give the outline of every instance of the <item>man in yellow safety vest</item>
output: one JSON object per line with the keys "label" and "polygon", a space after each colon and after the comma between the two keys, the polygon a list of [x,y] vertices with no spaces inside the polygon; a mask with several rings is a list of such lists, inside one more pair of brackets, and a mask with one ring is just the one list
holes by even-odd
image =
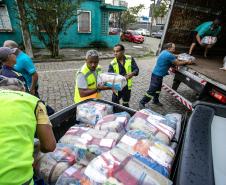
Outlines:
{"label": "man in yellow safety vest", "polygon": [[99,55],[97,51],[95,50],[89,50],[86,54],[86,62],[81,68],[78,72],[76,76],[76,80],[75,91],[74,99],[75,103],[78,103],[87,99],[94,98],[100,98],[100,91],[103,90],[109,90],[110,88],[103,86],[101,86],[97,84],[98,80],[98,76],[101,72],[101,66],[97,64],[99,64]]}
{"label": "man in yellow safety vest", "polygon": [[116,44],[114,48],[114,53],[115,57],[112,61],[109,66],[108,72],[116,73],[126,77],[127,81],[127,86],[122,89],[122,91],[117,92],[119,93],[113,92],[112,97],[112,102],[120,104],[119,103],[121,98],[123,101],[123,105],[127,107],[129,107],[129,103],[131,95],[132,83],[132,78],[133,76],[137,76],[139,73],[139,69],[133,57],[129,56],[130,55],[125,55],[125,49],[123,45],[119,44]]}
{"label": "man in yellow safety vest", "polygon": [[0,75],[0,137],[0,144],[1,148],[0,153],[0,184],[3,185],[9,184],[12,185],[33,185],[33,169],[32,165],[34,160],[33,158],[34,144],[34,136],[36,132],[40,142],[40,150],[43,152],[49,152],[54,151],[56,144],[55,138],[53,134],[52,127],[49,119],[47,113],[46,109],[43,103],[36,97],[30,94],[23,92],[25,89],[22,82],[15,78],[8,78]]}

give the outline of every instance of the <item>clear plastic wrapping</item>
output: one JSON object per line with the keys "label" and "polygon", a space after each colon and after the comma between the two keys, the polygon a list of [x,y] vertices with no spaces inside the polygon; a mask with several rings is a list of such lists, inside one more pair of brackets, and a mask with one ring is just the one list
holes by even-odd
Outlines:
{"label": "clear plastic wrapping", "polygon": [[177,58],[179,59],[177,60],[186,61],[190,61],[194,62],[196,59],[196,58],[188,54],[184,53],[180,54],[179,54]]}
{"label": "clear plastic wrapping", "polygon": [[121,91],[127,84],[127,81],[125,77],[119,74],[111,73],[102,73],[99,75],[100,79],[99,77],[100,82],[99,83],[104,85],[108,87],[110,87],[117,91]]}
{"label": "clear plastic wrapping", "polygon": [[101,184],[107,182],[111,177],[115,179],[125,185],[134,185],[138,184],[145,185],[169,185],[173,183],[170,180],[163,176],[161,174],[150,168],[147,168],[138,160],[124,151],[116,147],[108,152],[104,153],[93,160],[87,167],[84,172],[87,177],[91,180],[92,184],[96,184],[100,183]]}
{"label": "clear plastic wrapping", "polygon": [[113,106],[112,106],[108,104],[101,103],[93,101],[88,101],[90,102],[83,103],[77,106],[76,120],[84,123],[89,124],[94,126],[97,122],[105,116],[113,113]]}
{"label": "clear plastic wrapping", "polygon": [[217,41],[217,37],[210,36],[206,36],[202,38],[201,43],[207,45],[211,45],[216,43]]}
{"label": "clear plastic wrapping", "polygon": [[108,115],[104,117],[96,123],[95,129],[100,130],[105,130],[119,133],[123,134],[125,133],[127,124],[130,118],[130,115],[126,112],[120,112],[122,113],[117,113]]}
{"label": "clear plastic wrapping", "polygon": [[146,133],[154,135],[154,136],[162,142],[169,145],[171,141],[175,134],[176,130],[176,124],[169,119],[166,118],[166,117],[147,109],[143,109],[143,110],[137,112],[130,120],[127,127],[128,130],[141,130]]}
{"label": "clear plastic wrapping", "polygon": [[120,134],[113,132],[106,131],[93,129],[94,128],[80,127],[76,127],[74,126],[69,129],[66,133],[60,140],[61,143],[70,144],[71,144],[79,148],[82,148],[91,152],[97,155],[98,155],[109,150],[117,144],[120,138]]}

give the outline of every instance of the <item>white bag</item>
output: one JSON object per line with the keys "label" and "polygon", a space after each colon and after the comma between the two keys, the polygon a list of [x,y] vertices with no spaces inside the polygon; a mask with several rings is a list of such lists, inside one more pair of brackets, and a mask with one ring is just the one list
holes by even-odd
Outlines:
{"label": "white bag", "polygon": [[113,106],[112,106],[108,104],[101,103],[92,101],[89,101],[89,102],[81,104],[77,106],[76,120],[83,123],[89,124],[93,126],[96,125],[97,122],[105,116],[113,113]]}
{"label": "white bag", "polygon": [[125,185],[137,184],[144,185],[171,185],[172,183],[171,181],[156,171],[152,169],[147,167],[139,161],[124,151],[116,147],[111,150],[102,154],[90,162],[90,163],[85,170],[84,174],[88,177],[93,184],[102,184],[108,181],[109,177],[113,177],[120,182]]}
{"label": "white bag", "polygon": [[196,58],[188,54],[184,53],[178,55],[178,60],[185,61],[190,61],[194,62],[196,59]]}
{"label": "white bag", "polygon": [[152,134],[159,140],[168,145],[169,145],[171,141],[175,134],[176,130],[176,123],[159,114],[152,111],[148,109],[143,109],[143,110],[136,112],[132,118],[130,120],[127,126],[127,130],[140,130],[148,134]]}
{"label": "white bag", "polygon": [[223,67],[219,69],[226,70],[226,55],[223,60],[224,64],[223,62]]}
{"label": "white bag", "polygon": [[70,128],[60,140],[60,143],[68,144],[72,144],[76,147],[87,150],[91,152],[96,155],[100,155],[100,154],[109,150],[115,146],[118,142],[121,136],[121,135],[115,132],[111,132],[102,130],[97,130],[92,128],[82,127],[78,127],[74,126]]}
{"label": "white bag", "polygon": [[105,130],[113,132],[117,132],[118,133],[124,134],[126,130],[126,126],[130,118],[130,115],[126,112],[121,112],[119,113],[111,114],[104,117],[96,123],[95,129],[100,130]]}
{"label": "white bag", "polygon": [[217,37],[207,36],[206,36],[202,38],[201,43],[205,45],[212,45],[216,43],[217,41]]}
{"label": "white bag", "polygon": [[84,167],[77,164],[75,164],[69,168],[65,171],[64,172],[58,179],[56,183],[56,185],[67,185],[71,184],[72,185],[81,184],[86,182],[86,183],[90,184],[89,179],[85,177],[84,172],[85,168]]}
{"label": "white bag", "polygon": [[105,86],[113,88],[115,90],[120,91],[127,85],[127,81],[125,77],[119,74],[111,73],[103,73],[99,75],[99,81],[100,79],[99,85],[100,83],[103,84]]}

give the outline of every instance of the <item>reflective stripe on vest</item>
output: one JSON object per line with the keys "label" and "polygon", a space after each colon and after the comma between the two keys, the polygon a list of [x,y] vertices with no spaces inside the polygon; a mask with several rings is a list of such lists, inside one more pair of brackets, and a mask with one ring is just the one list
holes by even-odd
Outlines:
{"label": "reflective stripe on vest", "polygon": [[[86,65],[88,64],[84,64],[80,70],[77,74],[80,73],[82,73],[85,77],[87,83],[88,89],[96,89],[97,87],[97,76],[95,76],[93,72],[89,70],[88,66]],[[77,84],[76,82],[75,89],[74,102],[77,103],[79,103],[81,101],[92,98],[99,98],[100,96],[100,94],[99,93],[95,93],[89,96],[85,97],[81,97],[79,91],[78,86],[77,88]],[[96,71],[97,75],[101,73],[101,67],[98,65],[96,69]]]}
{"label": "reflective stripe on vest", "polygon": [[[125,62],[124,67],[126,71],[126,74],[128,74],[132,72],[132,57],[128,55],[125,55],[126,59]],[[114,58],[111,63],[112,66],[114,70],[114,73],[119,74],[119,66],[116,58]],[[131,90],[132,86],[132,79],[128,79],[127,81],[128,89]]]}
{"label": "reflective stripe on vest", "polygon": [[15,185],[22,184],[27,181],[33,177],[33,167],[32,169],[33,158],[34,136],[37,122],[35,113],[37,105],[39,99],[29,94],[24,92],[5,90],[0,90],[0,129],[0,144],[1,148],[0,153],[0,184],[10,184]]}

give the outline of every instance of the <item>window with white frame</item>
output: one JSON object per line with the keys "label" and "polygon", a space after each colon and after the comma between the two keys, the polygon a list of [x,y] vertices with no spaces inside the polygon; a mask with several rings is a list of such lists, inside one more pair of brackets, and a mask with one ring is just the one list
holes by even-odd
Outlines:
{"label": "window with white frame", "polygon": [[10,19],[7,8],[5,5],[0,5],[0,31],[12,31],[12,27],[11,24]]}
{"label": "window with white frame", "polygon": [[87,11],[79,10],[78,13],[78,32],[81,33],[91,33],[91,11]]}

